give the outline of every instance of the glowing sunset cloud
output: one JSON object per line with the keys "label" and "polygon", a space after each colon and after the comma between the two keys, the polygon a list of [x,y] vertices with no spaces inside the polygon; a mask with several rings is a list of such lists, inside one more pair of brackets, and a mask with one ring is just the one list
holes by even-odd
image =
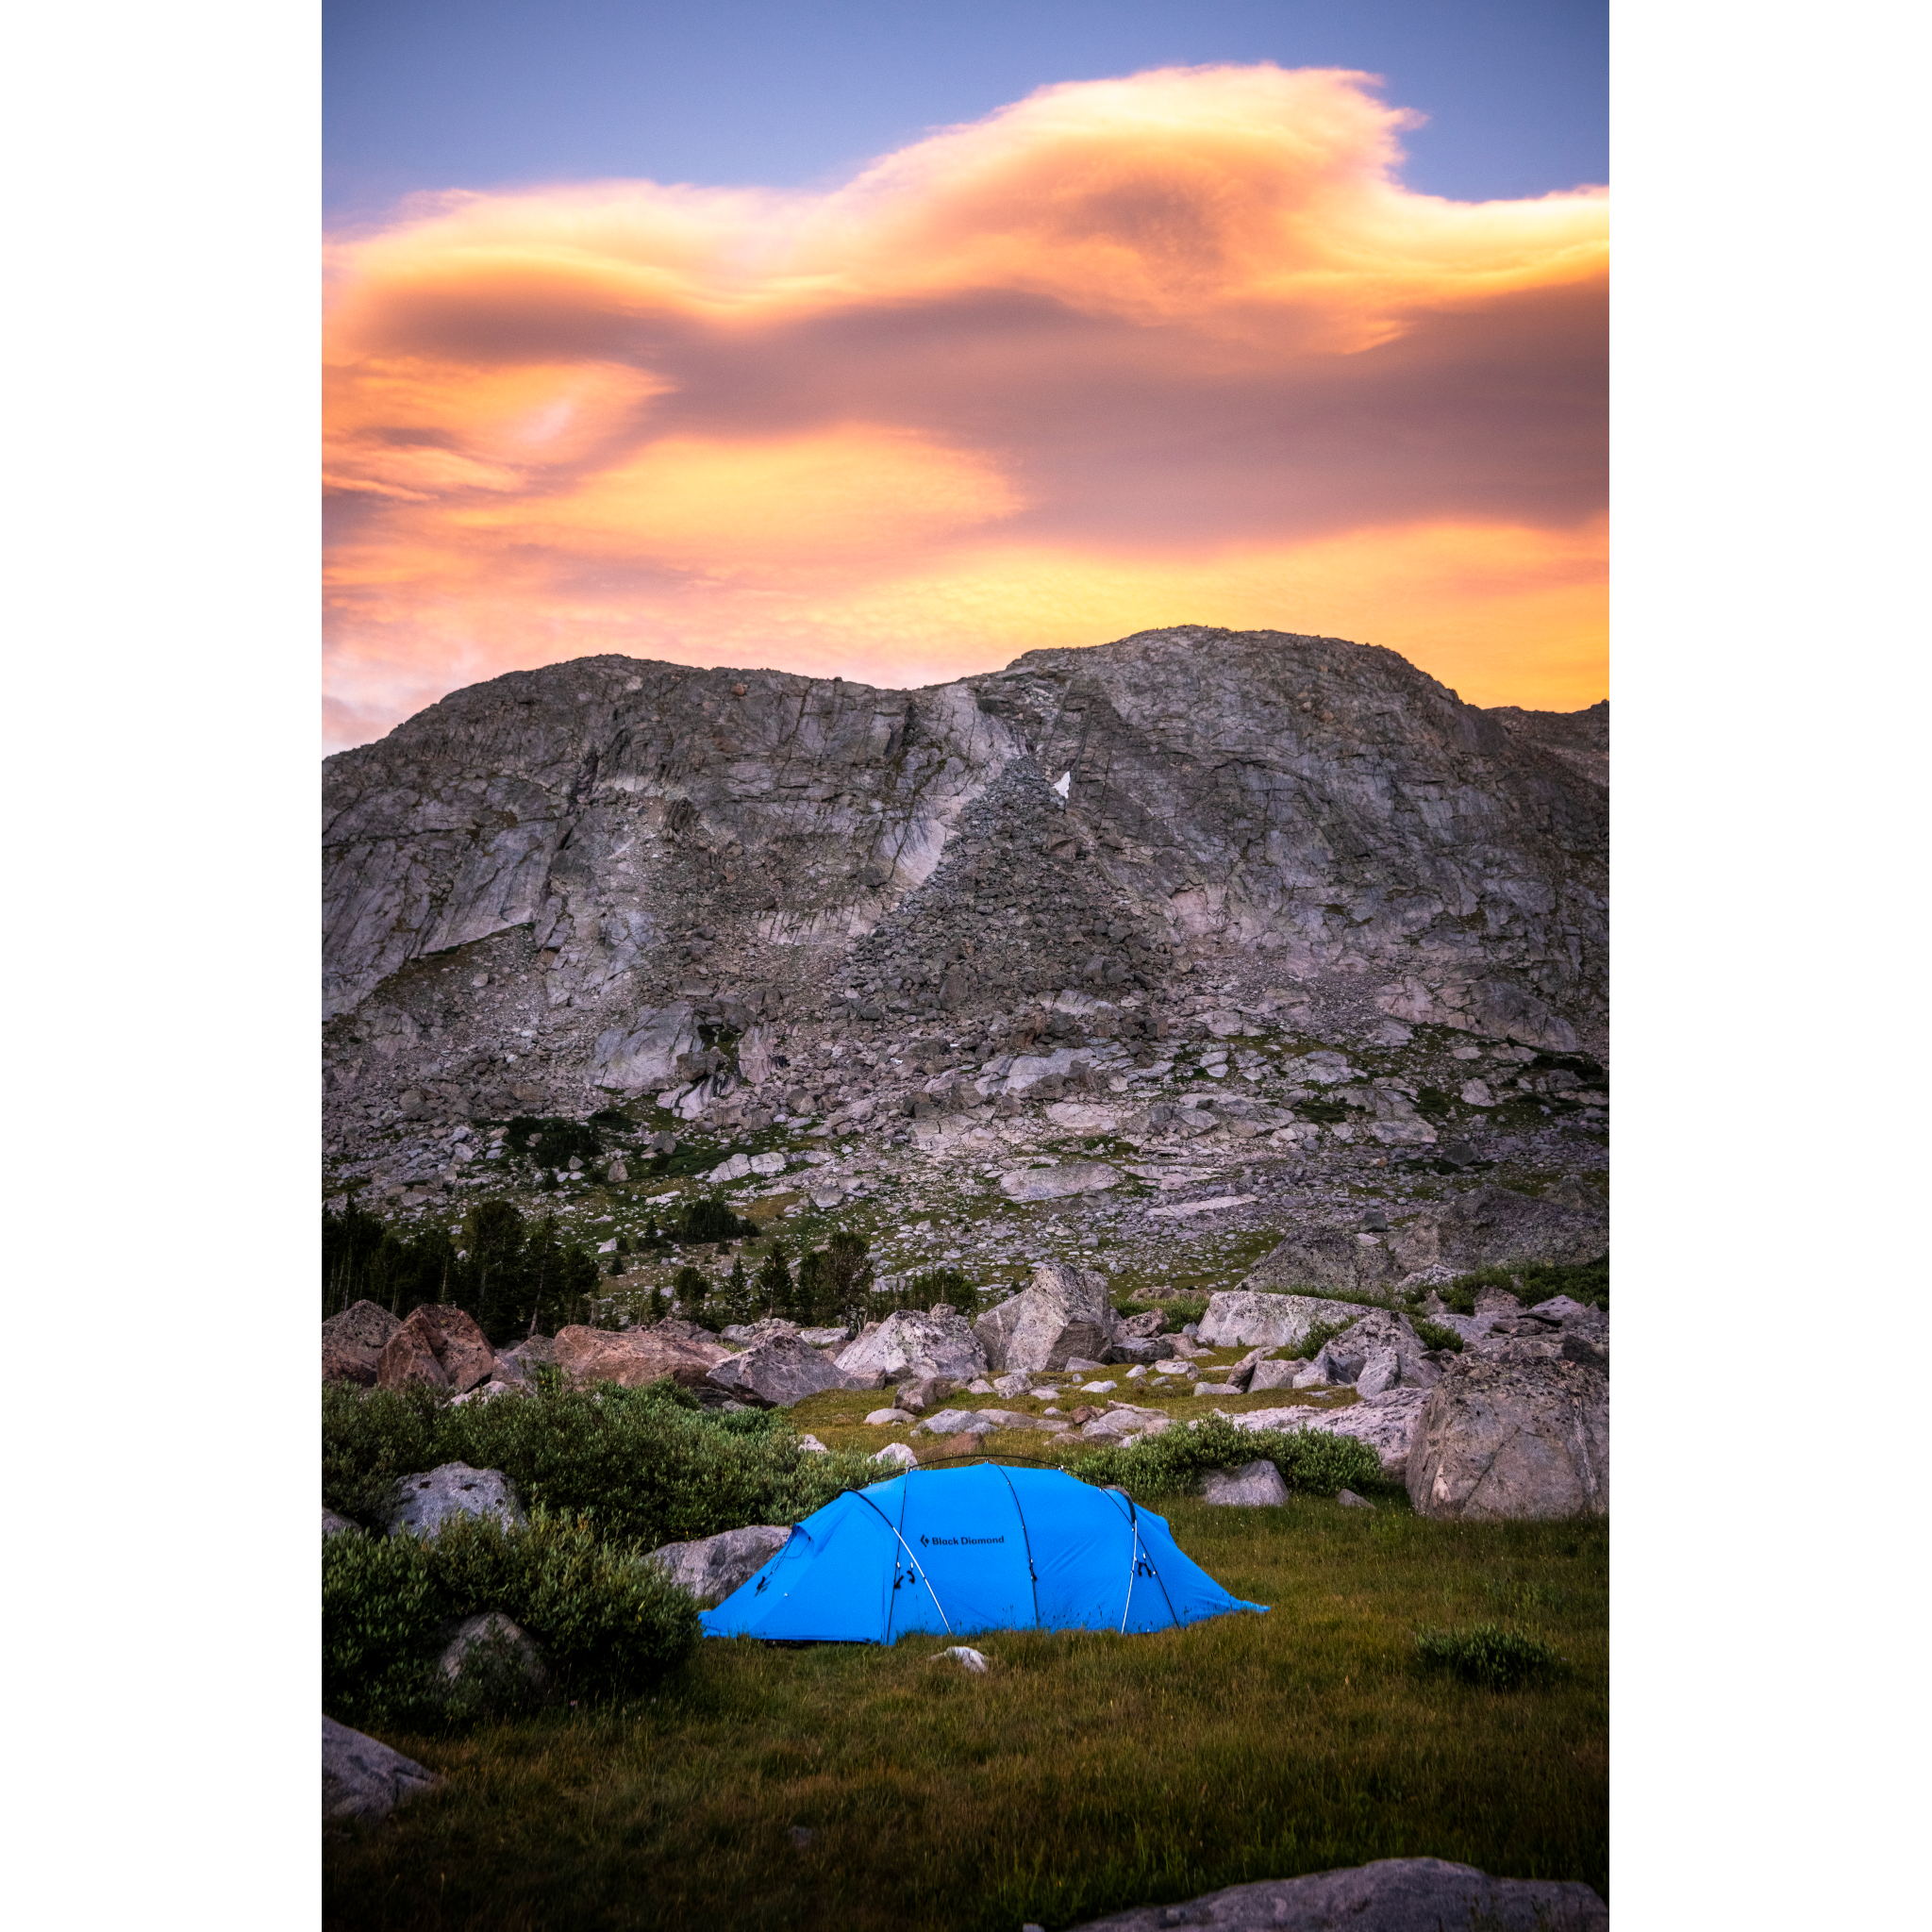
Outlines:
{"label": "glowing sunset cloud", "polygon": [[1391,645],[1478,702],[1572,708],[1604,695],[1604,357],[1607,196],[1595,190],[1473,207],[1408,192],[1396,177],[1405,113],[1377,100],[1363,75],[1260,67],[1172,70],[1048,89],[975,125],[942,131],[815,196],[609,182],[525,193],[441,196],[332,249],[328,387],[330,743],[358,742],[454,687],[504,671],[610,649],[693,663],[763,664],[906,685],[991,668],[1034,646],[1089,643],[1169,622],[1319,631]]}

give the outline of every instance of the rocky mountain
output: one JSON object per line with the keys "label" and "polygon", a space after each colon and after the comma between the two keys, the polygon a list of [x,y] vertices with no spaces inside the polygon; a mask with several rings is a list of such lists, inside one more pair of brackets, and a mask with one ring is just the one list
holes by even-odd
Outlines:
{"label": "rocky mountain", "polygon": [[[1033,651],[1000,672],[917,691],[599,656],[469,687],[325,766],[325,1061],[328,1184],[421,1207],[460,1186],[531,1183],[485,1123],[623,1108],[655,1144],[716,1144],[721,1182],[779,1192],[788,1163],[824,1169],[807,1212],[864,1194],[866,1159],[982,1161],[1008,1204],[1093,1205],[1113,1187],[1182,1191],[1141,1209],[1150,1230],[1288,1224],[1268,1189],[1452,1143],[1474,1165],[1568,1174],[1600,1172],[1607,969],[1607,705],[1571,716],[1471,707],[1392,652],[1334,639],[1176,626],[1091,649]],[[1124,1174],[1133,1149],[1156,1163],[1185,1148],[1198,1185]]]}

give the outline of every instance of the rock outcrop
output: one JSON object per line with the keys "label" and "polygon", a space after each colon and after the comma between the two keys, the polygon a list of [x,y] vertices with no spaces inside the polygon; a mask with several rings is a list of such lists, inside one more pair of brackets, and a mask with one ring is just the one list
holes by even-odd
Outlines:
{"label": "rock outcrop", "polygon": [[1220,1291],[1212,1295],[1199,1326],[1201,1342],[1210,1347],[1244,1346],[1272,1348],[1299,1346],[1317,1325],[1354,1322],[1362,1312],[1358,1305],[1306,1296],[1242,1290]]}
{"label": "rock outcrop", "polygon": [[575,1385],[608,1381],[625,1387],[639,1387],[668,1376],[683,1387],[696,1388],[705,1383],[712,1368],[730,1357],[731,1351],[694,1329],[688,1336],[675,1332],[669,1323],[616,1332],[572,1324],[559,1329],[553,1345],[558,1367]]}
{"label": "rock outcrop", "polygon": [[1608,1512],[1608,1376],[1606,1368],[1564,1357],[1560,1342],[1505,1342],[1495,1355],[1459,1356],[1426,1399],[1407,1461],[1406,1483],[1418,1514],[1449,1519],[1543,1519]]}
{"label": "rock outcrop", "polygon": [[1508,1266],[1536,1262],[1574,1263],[1593,1260],[1608,1247],[1608,1208],[1602,1196],[1574,1178],[1565,1178],[1539,1198],[1497,1186],[1482,1186],[1449,1202],[1406,1215],[1384,1233],[1365,1233],[1357,1228],[1331,1227],[1289,1238],[1260,1260],[1243,1286],[1384,1291],[1413,1273],[1440,1268],[1451,1275],[1492,1265]]}
{"label": "rock outcrop", "polygon": [[491,1347],[473,1318],[458,1307],[427,1304],[413,1310],[383,1345],[378,1360],[375,1383],[386,1390],[422,1385],[461,1393],[491,1379],[494,1358]]}
{"label": "rock outcrop", "polygon": [[383,1349],[401,1325],[396,1316],[371,1301],[359,1300],[322,1324],[322,1380],[346,1380],[367,1387],[375,1385]]}
{"label": "rock outcrop", "polygon": [[[1322,638],[1179,626],[1093,648],[1033,651],[1002,672],[910,692],[793,675],[597,656],[468,687],[325,766],[324,971],[333,1099],[415,1089],[502,1113],[678,1088],[701,1106],[772,1071],[756,1022],[775,1012],[958,1010],[1045,989],[1162,987],[1183,964],[1265,958],[1283,982],[1357,974],[1390,1013],[1567,1052],[1603,1036],[1606,798],[1550,732],[1469,706],[1391,651]],[[504,941],[459,991],[413,972],[422,961]],[[741,1050],[705,1067],[696,1028],[707,1011],[730,1017]]]}
{"label": "rock outcrop", "polygon": [[1036,1266],[1028,1288],[980,1315],[974,1326],[991,1368],[999,1372],[1061,1370],[1076,1357],[1104,1360],[1115,1339],[1116,1317],[1105,1274],[1049,1261]]}
{"label": "rock outcrop", "polygon": [[[971,1325],[950,1307],[940,1305],[927,1311],[901,1310],[866,1328],[836,1357],[836,1366],[855,1387],[880,1386],[890,1383],[915,1383],[940,1378],[954,1382],[970,1380],[988,1372],[986,1351]],[[874,1376],[883,1376],[884,1383],[872,1382]]]}
{"label": "rock outcrop", "polygon": [[707,1379],[732,1397],[772,1407],[790,1407],[806,1397],[831,1389],[876,1386],[846,1376],[827,1357],[795,1335],[772,1337],[711,1365]]}

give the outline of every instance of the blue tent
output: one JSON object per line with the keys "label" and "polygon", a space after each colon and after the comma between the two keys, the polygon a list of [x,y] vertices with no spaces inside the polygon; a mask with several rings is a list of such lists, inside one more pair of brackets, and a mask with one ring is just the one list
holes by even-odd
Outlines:
{"label": "blue tent", "polygon": [[841,1496],[795,1526],[787,1543],[750,1579],[700,1621],[707,1635],[890,1643],[906,1633],[966,1634],[995,1629],[1107,1629],[1141,1632],[1174,1627],[1234,1610],[1266,1608],[1233,1598],[1178,1549],[1164,1520],[1141,1509],[1121,1491],[1092,1487],[1060,1471],[984,1462],[967,1467],[908,1471],[897,1477]]}

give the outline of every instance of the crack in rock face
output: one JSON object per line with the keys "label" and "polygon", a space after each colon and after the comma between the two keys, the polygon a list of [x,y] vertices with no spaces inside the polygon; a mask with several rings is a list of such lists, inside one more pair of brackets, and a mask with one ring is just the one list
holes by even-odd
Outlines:
{"label": "crack in rock face", "polygon": [[394,1056],[438,1025],[375,997],[406,967],[495,938],[522,935],[541,974],[541,999],[496,981],[464,990],[504,1040],[570,1033],[577,1064],[632,1091],[670,1076],[683,1005],[733,1001],[747,1024],[768,1010],[959,1011],[1066,990],[1111,1002],[1233,958],[1260,960],[1279,981],[1341,972],[1369,975],[1386,1011],[1570,1051],[1604,1028],[1606,801],[1600,786],[1534,737],[1536,713],[1497,722],[1386,650],[1319,638],[1181,627],[1091,649],[1031,652],[1002,672],[914,691],[602,656],[506,676],[455,692],[375,742],[325,761],[325,1010]]}

